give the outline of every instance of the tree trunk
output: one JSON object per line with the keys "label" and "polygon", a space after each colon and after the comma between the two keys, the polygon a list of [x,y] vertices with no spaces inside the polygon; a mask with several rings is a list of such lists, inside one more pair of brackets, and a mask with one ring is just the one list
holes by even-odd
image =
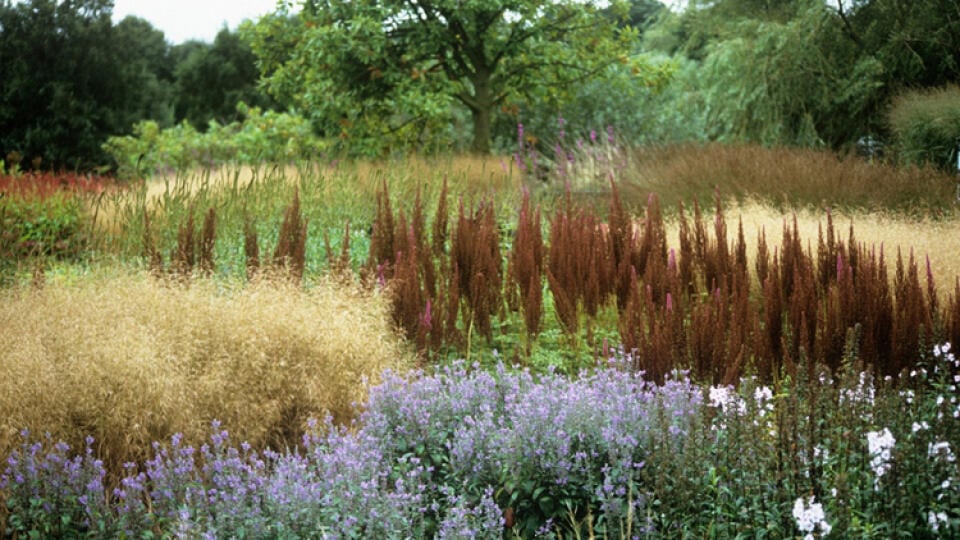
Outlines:
{"label": "tree trunk", "polygon": [[491,150],[490,145],[491,137],[493,102],[491,83],[491,75],[489,70],[478,70],[473,78],[474,94],[471,109],[473,124],[473,140],[471,149],[474,154],[489,155]]}
{"label": "tree trunk", "polygon": [[491,126],[491,107],[477,108],[472,109],[473,129],[473,140],[471,149],[474,154],[485,155],[490,154]]}

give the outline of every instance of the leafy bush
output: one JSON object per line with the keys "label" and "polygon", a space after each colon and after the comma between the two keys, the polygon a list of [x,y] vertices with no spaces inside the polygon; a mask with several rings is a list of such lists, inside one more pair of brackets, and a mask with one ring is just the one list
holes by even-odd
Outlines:
{"label": "leafy bush", "polygon": [[[571,141],[576,137],[585,138],[590,131],[615,124],[620,141],[627,146],[642,144],[672,142],[682,140],[697,140],[703,136],[691,124],[693,118],[678,113],[683,97],[676,92],[687,83],[678,78],[678,72],[690,63],[683,59],[635,55],[618,64],[611,65],[595,78],[570,87],[570,91],[554,88],[548,88],[516,104],[516,109],[505,108],[496,119],[494,147],[506,152],[514,149],[514,129],[518,121],[524,124],[527,134],[542,140],[545,144],[539,149],[549,152],[553,143],[565,143],[572,146]],[[557,117],[564,117],[564,125],[557,126]]]}
{"label": "leafy bush", "polygon": [[313,158],[326,149],[326,142],[315,135],[309,121],[298,115],[282,112],[266,111],[240,103],[237,108],[244,120],[223,125],[213,122],[203,134],[185,121],[171,128],[163,129],[154,121],[144,121],[134,125],[134,135],[109,138],[103,148],[118,162],[118,174],[122,177],[148,176],[159,172],[176,171],[182,172],[194,167],[210,167],[229,163],[234,164],[288,163],[294,161]]}
{"label": "leafy bush", "polygon": [[42,199],[37,198],[19,199],[8,197],[0,197],[0,222],[2,229],[0,236],[0,258],[6,261],[21,260],[29,257],[50,255],[65,256],[74,256],[79,254],[83,248],[82,209],[78,201],[70,195],[61,193]]}
{"label": "leafy bush", "polygon": [[88,229],[88,213],[83,198],[89,195],[99,195],[111,188],[113,182],[108,179],[64,173],[30,173],[26,174],[0,174],[0,252],[0,260],[9,262],[35,256],[76,257],[84,250]]}
{"label": "leafy bush", "polygon": [[900,160],[905,163],[918,165],[931,164],[945,170],[956,170],[958,163],[958,148],[960,148],[960,87],[953,85],[932,90],[906,92],[894,100],[888,115],[889,123],[897,142]]}

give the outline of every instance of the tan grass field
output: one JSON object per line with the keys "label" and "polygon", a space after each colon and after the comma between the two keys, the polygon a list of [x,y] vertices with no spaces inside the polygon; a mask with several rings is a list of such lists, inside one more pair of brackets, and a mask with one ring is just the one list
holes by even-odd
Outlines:
{"label": "tan grass field", "polygon": [[900,167],[884,163],[870,162],[855,156],[837,154],[823,150],[791,148],[765,148],[754,145],[727,145],[714,143],[700,146],[684,145],[638,149],[625,178],[643,191],[654,191],[671,196],[663,197],[665,204],[676,204],[678,199],[687,204],[692,197],[711,193],[719,185],[722,195],[736,197],[757,196],[774,204],[790,207],[896,208],[900,214],[923,215],[939,212],[937,205],[957,203],[957,177],[932,168]]}
{"label": "tan grass field", "polygon": [[0,406],[0,455],[6,455],[19,441],[18,431],[27,427],[36,435],[47,431],[77,448],[86,434],[95,436],[98,453],[110,467],[145,458],[151,442],[166,440],[179,431],[189,443],[202,443],[213,420],[218,419],[237,441],[246,440],[256,447],[293,445],[307,420],[330,414],[338,421],[348,421],[365,397],[365,380],[374,384],[384,369],[406,370],[413,362],[390,327],[382,298],[328,281],[306,290],[279,282],[266,281],[234,290],[208,281],[197,281],[188,286],[165,284],[136,273],[82,279],[74,283],[49,282],[41,289],[22,287],[0,291]]}
{"label": "tan grass field", "polygon": [[509,157],[460,155],[451,157],[407,156],[401,160],[355,161],[344,161],[315,164],[309,167],[283,166],[256,168],[249,166],[232,166],[209,170],[198,170],[181,176],[155,176],[147,180],[146,199],[155,202],[172,189],[195,193],[202,189],[221,189],[237,183],[243,186],[252,182],[278,180],[288,182],[296,181],[306,174],[316,176],[332,183],[345,178],[350,182],[350,189],[372,198],[380,188],[383,180],[402,185],[424,182],[434,184],[446,177],[457,192],[474,191],[504,191],[521,189],[522,176],[515,169],[515,164]]}
{"label": "tan grass field", "polygon": [[[883,250],[888,267],[888,275],[893,278],[896,266],[897,250],[901,250],[906,265],[912,251],[921,273],[922,284],[925,284],[926,258],[929,257],[932,273],[940,295],[953,294],[960,272],[960,219],[946,220],[915,220],[878,213],[832,211],[834,228],[837,238],[847,243],[851,224],[857,243]],[[819,231],[827,227],[827,212],[817,212],[808,209],[783,212],[755,201],[740,203],[731,200],[724,207],[728,241],[731,245],[736,239],[738,223],[742,220],[749,261],[755,260],[759,234],[763,230],[769,250],[780,246],[785,225],[792,229],[795,216],[800,237],[812,252],[816,253]],[[673,220],[668,223],[669,247],[679,247],[677,222]],[[712,217],[712,209],[704,214]]]}

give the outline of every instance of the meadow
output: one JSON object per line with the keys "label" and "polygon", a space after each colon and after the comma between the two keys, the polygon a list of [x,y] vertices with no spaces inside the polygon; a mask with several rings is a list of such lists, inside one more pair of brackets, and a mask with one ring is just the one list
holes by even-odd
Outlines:
{"label": "meadow", "polygon": [[0,454],[5,459],[0,480],[0,530],[13,537],[429,538],[950,537],[960,532],[960,390],[960,366],[949,344],[960,343],[960,231],[956,178],[932,169],[902,168],[819,151],[714,145],[627,149],[601,144],[552,161],[529,154],[502,157],[414,156],[376,162],[336,162],[192,169],[122,184],[5,175],[1,183]]}

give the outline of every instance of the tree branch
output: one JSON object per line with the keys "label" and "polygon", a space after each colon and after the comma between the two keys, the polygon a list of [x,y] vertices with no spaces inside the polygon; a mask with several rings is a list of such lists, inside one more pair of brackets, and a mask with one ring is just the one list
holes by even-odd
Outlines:
{"label": "tree branch", "polygon": [[844,26],[845,33],[857,46],[863,52],[866,48],[864,43],[860,37],[853,28],[844,10],[843,4],[844,0],[837,0],[837,12]]}

